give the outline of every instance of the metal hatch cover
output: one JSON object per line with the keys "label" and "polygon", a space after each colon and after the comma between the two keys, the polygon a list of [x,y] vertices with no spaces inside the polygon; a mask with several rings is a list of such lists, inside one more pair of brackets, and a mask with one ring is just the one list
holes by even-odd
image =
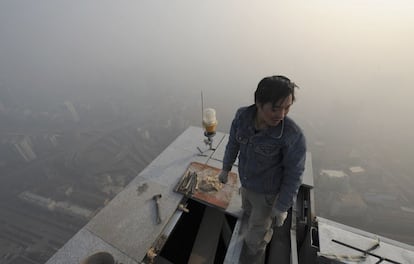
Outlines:
{"label": "metal hatch cover", "polygon": [[211,206],[217,207],[225,210],[229,204],[233,193],[237,187],[237,174],[233,172],[229,172],[228,178],[228,182],[225,184],[220,183],[218,179],[218,174],[220,173],[221,169],[197,162],[191,162],[176,186],[174,190],[179,193],[183,194],[188,197]]}

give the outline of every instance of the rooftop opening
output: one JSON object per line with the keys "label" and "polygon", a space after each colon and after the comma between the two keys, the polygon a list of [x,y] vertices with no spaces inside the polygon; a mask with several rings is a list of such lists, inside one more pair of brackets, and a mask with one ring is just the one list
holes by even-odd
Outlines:
{"label": "rooftop opening", "polygon": [[235,226],[237,219],[215,208],[207,206],[196,201],[189,199],[187,207],[190,211],[187,213],[183,213],[181,217],[175,226],[173,231],[168,238],[155,263],[198,263],[206,261],[206,263],[223,263],[229,242]]}

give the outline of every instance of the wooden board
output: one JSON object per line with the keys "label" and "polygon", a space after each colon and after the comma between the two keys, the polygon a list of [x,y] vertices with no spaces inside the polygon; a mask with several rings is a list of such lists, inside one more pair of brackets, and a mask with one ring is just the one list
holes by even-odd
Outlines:
{"label": "wooden board", "polygon": [[210,207],[206,207],[196,238],[193,245],[188,264],[210,264],[214,262],[222,228],[224,218],[224,214],[218,210],[214,208]]}
{"label": "wooden board", "polygon": [[[219,182],[218,177],[221,169],[197,162],[192,162],[187,169],[181,178],[175,189],[175,191],[183,194],[190,198],[200,201],[219,208],[226,209],[230,202],[232,195],[235,190],[237,181],[237,174],[233,172],[229,172],[228,181],[225,185]],[[197,180],[196,188],[193,188],[193,191],[183,190],[183,186],[187,184],[189,178],[194,172]]]}

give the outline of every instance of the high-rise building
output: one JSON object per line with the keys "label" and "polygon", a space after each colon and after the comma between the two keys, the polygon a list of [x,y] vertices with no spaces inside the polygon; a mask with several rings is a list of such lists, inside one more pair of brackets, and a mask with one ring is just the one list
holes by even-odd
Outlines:
{"label": "high-rise building", "polygon": [[70,113],[72,118],[75,122],[79,122],[80,119],[78,114],[73,104],[69,101],[65,101],[64,103]]}
{"label": "high-rise building", "polygon": [[33,149],[31,141],[29,137],[27,136],[23,136],[23,137],[17,140],[13,143],[13,145],[17,151],[23,158],[24,160],[28,162],[33,160],[36,159],[36,155]]}

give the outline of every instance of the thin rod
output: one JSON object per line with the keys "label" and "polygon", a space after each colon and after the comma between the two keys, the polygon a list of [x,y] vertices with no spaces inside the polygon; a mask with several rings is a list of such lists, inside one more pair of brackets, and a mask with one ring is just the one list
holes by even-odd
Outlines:
{"label": "thin rod", "polygon": [[202,120],[201,118],[203,124],[203,116],[204,106],[203,97],[203,93],[201,89],[201,110]]}

